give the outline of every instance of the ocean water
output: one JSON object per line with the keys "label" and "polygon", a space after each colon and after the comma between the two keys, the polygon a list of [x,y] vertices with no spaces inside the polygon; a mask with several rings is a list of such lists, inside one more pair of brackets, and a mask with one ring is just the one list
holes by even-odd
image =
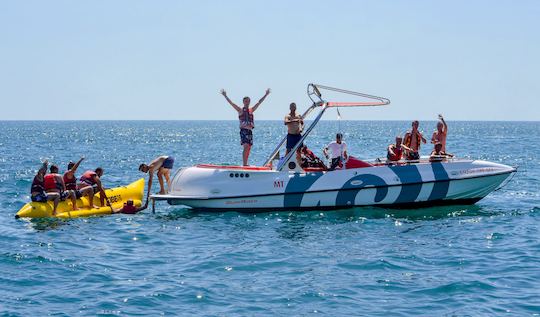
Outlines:
{"label": "ocean water", "polygon": [[[540,122],[449,122],[448,150],[458,156],[484,159],[520,167],[510,184],[474,205],[402,210],[363,208],[326,212],[274,212],[270,213],[196,212],[163,203],[157,205],[155,214],[148,210],[136,215],[116,215],[63,221],[13,219],[17,210],[29,200],[28,190],[33,176],[44,157],[64,168],[68,161],[86,157],[81,170],[102,166],[106,170],[103,179],[106,186],[124,185],[139,178],[138,165],[162,154],[174,155],[177,167],[201,163],[241,163],[237,123],[233,121],[101,122],[0,122],[0,316],[200,316],[540,316],[540,308],[540,137]],[[338,130],[343,132],[351,154],[363,158],[384,157],[386,145],[410,126],[408,122],[365,121],[322,122],[307,143],[317,154]],[[258,121],[251,158],[253,165],[263,162],[285,130],[280,121]],[[429,136],[436,122],[422,122],[421,127]],[[429,153],[429,146],[424,146],[423,153]]]}

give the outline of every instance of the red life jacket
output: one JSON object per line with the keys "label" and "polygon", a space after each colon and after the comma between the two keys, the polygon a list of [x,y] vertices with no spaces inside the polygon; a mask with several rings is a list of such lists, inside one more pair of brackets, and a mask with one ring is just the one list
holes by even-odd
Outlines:
{"label": "red life jacket", "polygon": [[80,182],[84,183],[91,186],[95,185],[96,183],[94,179],[95,175],[96,177],[97,175],[94,171],[88,170],[89,171],[85,171],[80,178]]}
{"label": "red life jacket", "polygon": [[137,207],[136,207],[133,205],[129,205],[125,204],[122,209],[121,212],[121,213],[128,214],[136,214],[137,212]]}
{"label": "red life jacket", "polygon": [[239,116],[240,123],[240,127],[243,128],[253,129],[254,127],[254,118],[252,109],[248,108],[249,109],[242,108],[240,113]]}
{"label": "red life jacket", "polygon": [[76,190],[77,188],[76,182],[76,178],[74,177],[70,179],[68,178],[67,177],[68,172],[66,172],[65,174],[64,172],[63,179],[65,184],[66,190]]}
{"label": "red life jacket", "polygon": [[392,150],[394,153],[394,155],[391,154],[389,150],[386,157],[391,161],[399,161],[402,157],[403,152],[403,148],[402,147],[398,148],[395,146],[393,146]]}
{"label": "red life jacket", "polygon": [[44,187],[45,191],[51,190],[53,189],[57,189],[61,191],[63,191],[63,186],[57,179],[58,174],[48,174],[44,176]]}

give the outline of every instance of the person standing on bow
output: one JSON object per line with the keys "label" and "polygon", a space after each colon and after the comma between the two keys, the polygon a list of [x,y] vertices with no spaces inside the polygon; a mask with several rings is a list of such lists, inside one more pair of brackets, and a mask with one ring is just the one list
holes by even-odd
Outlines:
{"label": "person standing on bow", "polygon": [[411,150],[406,150],[406,160],[419,160],[420,158],[419,149],[420,151],[421,142],[425,144],[427,142],[423,135],[418,129],[419,125],[419,121],[416,120],[412,122],[412,129],[405,134],[403,144],[403,145]]}
{"label": "person standing on bow", "polygon": [[303,135],[301,135],[303,128],[303,120],[302,116],[296,113],[296,105],[294,102],[290,104],[290,112],[286,117],[285,115],[284,124],[288,127],[288,131],[286,143],[286,154],[288,154],[301,139]]}
{"label": "person standing on bow", "polygon": [[254,128],[254,118],[253,114],[254,112],[271,92],[270,89],[267,89],[265,94],[253,107],[249,107],[251,99],[247,96],[243,98],[243,107],[241,108],[233,102],[230,99],[227,95],[226,91],[222,88],[221,93],[227,101],[238,113],[240,124],[240,132],[241,144],[243,147],[243,165],[248,167],[248,160],[251,148],[253,144],[253,136],[252,131]]}
{"label": "person standing on bow", "polygon": [[433,133],[432,137],[431,142],[434,146],[440,143],[442,147],[441,151],[445,153],[446,151],[446,142],[448,127],[446,122],[441,114],[439,114],[438,117],[440,121],[438,122],[437,123],[437,130]]}

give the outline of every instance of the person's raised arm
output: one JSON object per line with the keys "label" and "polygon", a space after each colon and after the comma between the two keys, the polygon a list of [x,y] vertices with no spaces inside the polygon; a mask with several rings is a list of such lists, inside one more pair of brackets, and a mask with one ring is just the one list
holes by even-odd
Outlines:
{"label": "person's raised arm", "polygon": [[235,103],[231,101],[229,97],[227,95],[225,90],[223,89],[222,88],[221,93],[225,98],[230,105],[238,112],[242,109],[241,108],[235,104]]}
{"label": "person's raised arm", "polygon": [[439,118],[443,124],[443,131],[446,135],[448,128],[447,124],[442,115],[443,114],[439,114]]}
{"label": "person's raised arm", "polygon": [[269,87],[266,91],[264,96],[253,106],[252,111],[254,112],[260,105],[270,93],[271,91]]}
{"label": "person's raised arm", "polygon": [[42,165],[38,171],[38,174],[46,174],[47,169],[48,165],[48,160],[45,160],[42,164]]}
{"label": "person's raised arm", "polygon": [[84,157],[81,157],[79,161],[75,163],[75,164],[70,171],[70,172],[75,173],[77,169],[81,163],[84,159]]}

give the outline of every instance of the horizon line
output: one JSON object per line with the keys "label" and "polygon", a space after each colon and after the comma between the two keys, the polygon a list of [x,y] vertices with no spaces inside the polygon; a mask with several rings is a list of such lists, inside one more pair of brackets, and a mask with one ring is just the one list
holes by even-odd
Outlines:
{"label": "horizon line", "polygon": [[[238,119],[0,119],[0,122],[76,122],[80,121],[95,122],[131,122],[135,121],[150,122],[183,122],[196,121],[203,122],[226,121],[238,122]],[[382,121],[408,122],[412,120],[425,121],[440,121],[437,119],[392,119],[388,120],[382,119],[349,119],[340,121],[345,122],[349,121],[354,122]],[[445,119],[449,122],[532,122],[540,122],[540,120],[462,120],[464,119],[451,120]],[[284,120],[278,119],[259,119],[256,121],[270,121],[281,122]],[[338,121],[338,119],[322,119],[319,121]],[[306,119],[306,121],[310,121],[313,119]]]}

